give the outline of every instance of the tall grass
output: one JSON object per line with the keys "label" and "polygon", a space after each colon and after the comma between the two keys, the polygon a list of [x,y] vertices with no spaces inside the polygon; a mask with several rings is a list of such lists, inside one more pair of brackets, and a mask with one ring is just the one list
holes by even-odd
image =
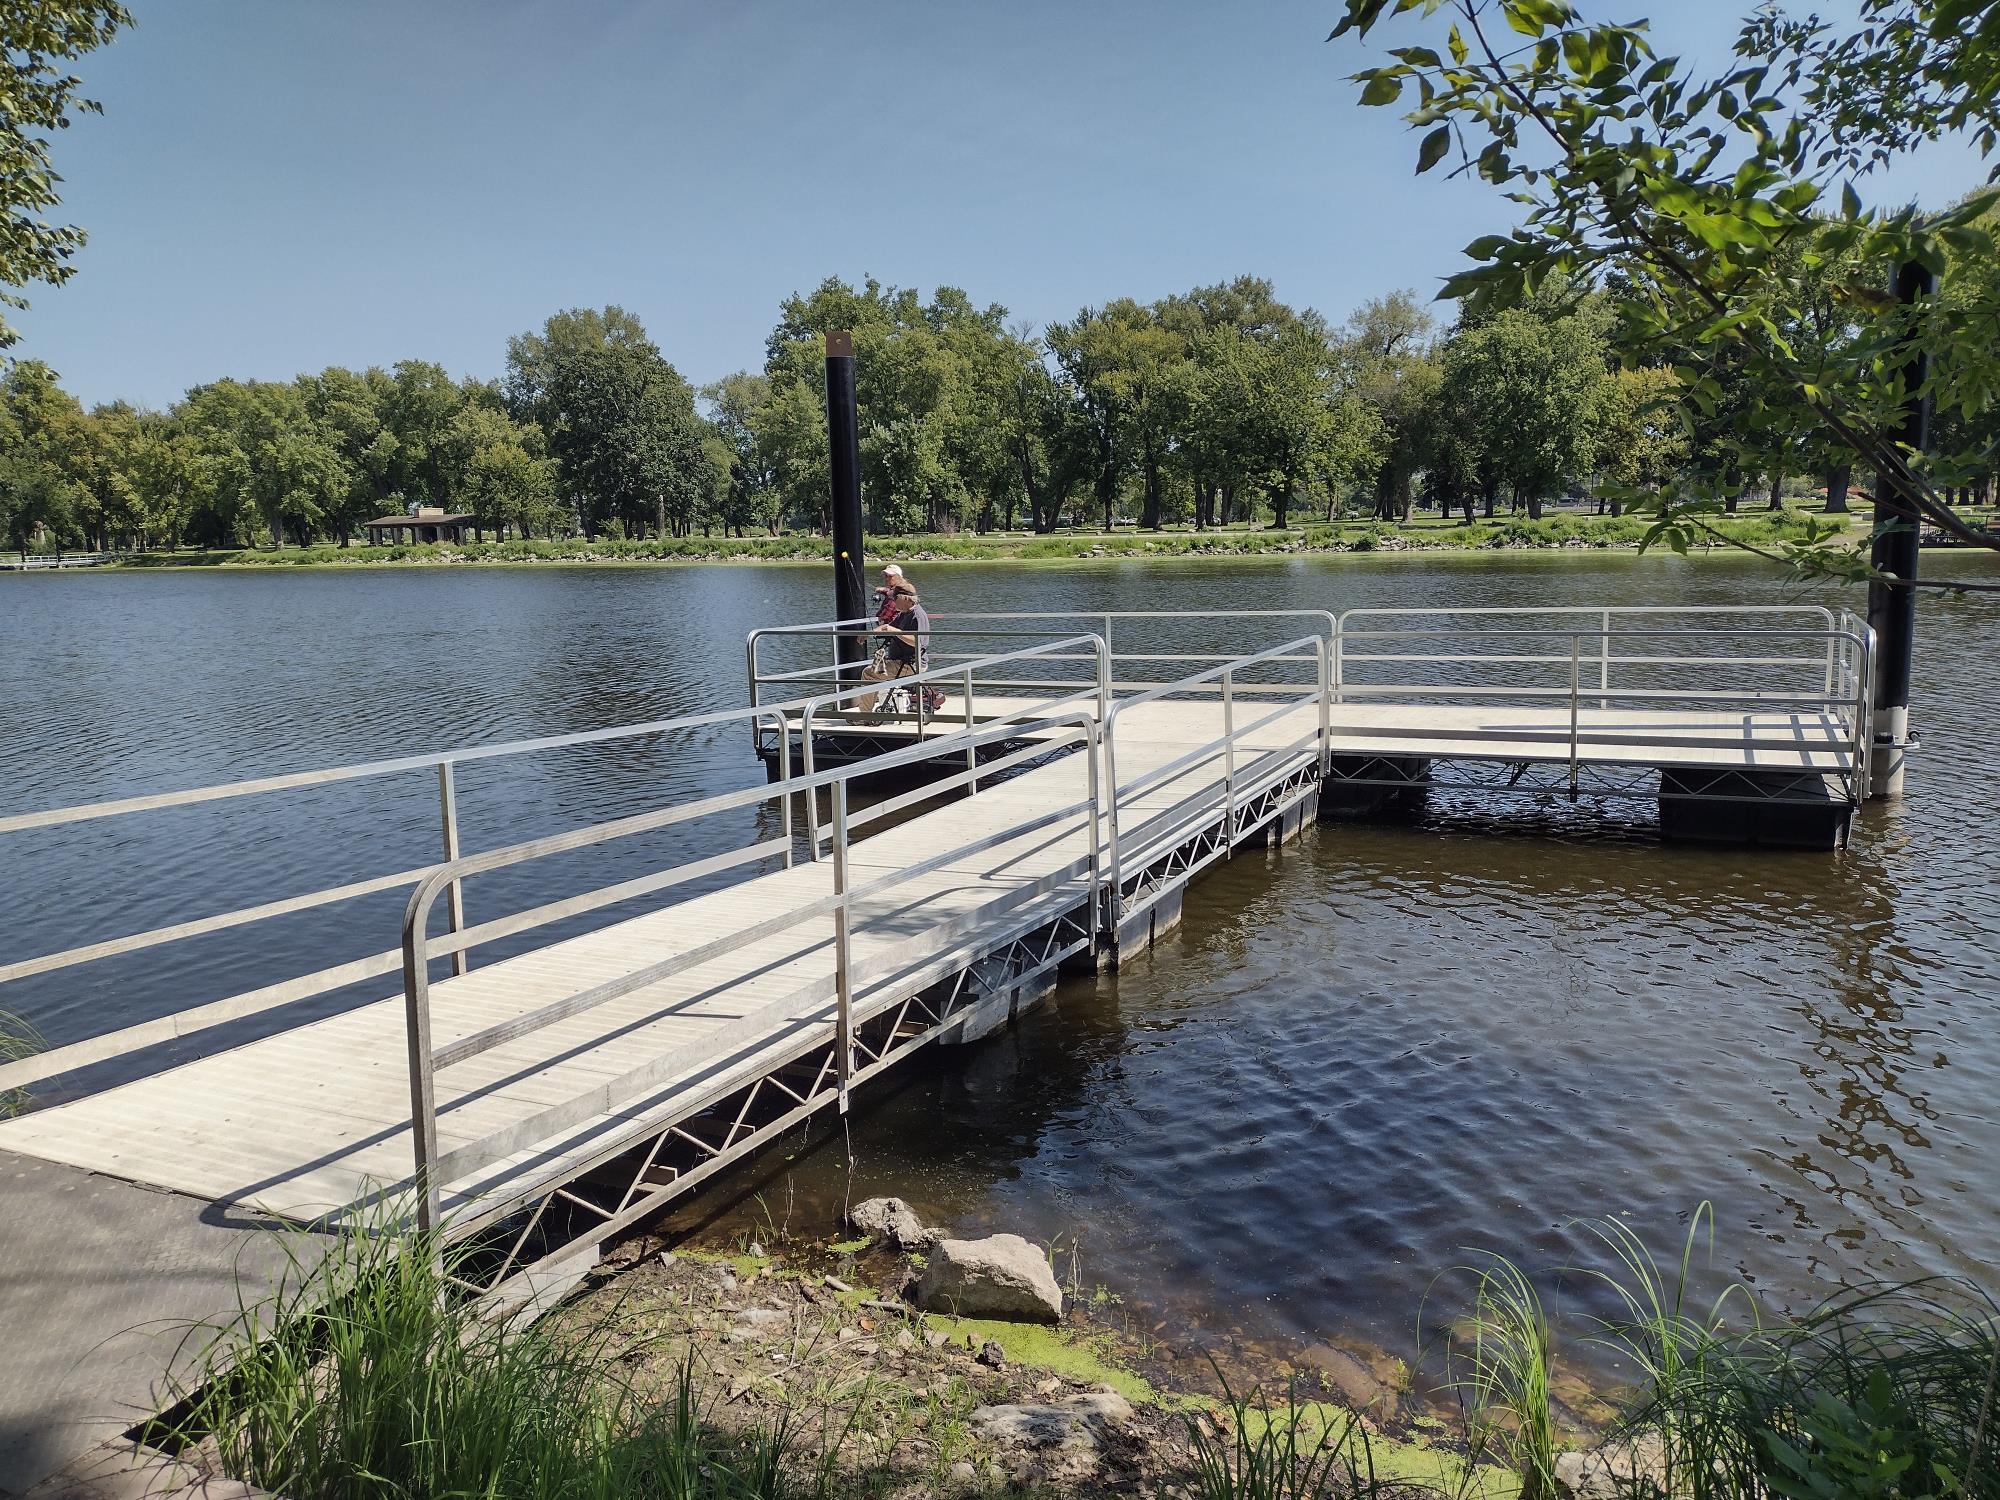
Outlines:
{"label": "tall grass", "polygon": [[552,1332],[485,1321],[450,1282],[459,1251],[416,1232],[354,1232],[335,1239],[323,1260],[299,1245],[287,1272],[263,1301],[244,1301],[231,1321],[194,1330],[201,1352],[177,1382],[180,1412],[162,1438],[171,1445],[211,1440],[226,1473],[293,1500],[466,1496],[511,1500],[781,1500],[795,1492],[785,1477],[796,1439],[788,1420],[729,1437],[712,1430],[698,1397],[692,1354],[681,1364],[676,1398],[657,1406],[641,1401],[614,1361],[611,1319]]}
{"label": "tall grass", "polygon": [[[1623,1495],[1689,1500],[2000,1500],[2000,1309],[1970,1284],[1937,1280],[1846,1290],[1790,1322],[1766,1320],[1740,1284],[1703,1303],[1695,1296],[1697,1249],[1713,1232],[1713,1210],[1705,1203],[1693,1214],[1676,1261],[1663,1266],[1640,1236],[1620,1220],[1587,1225],[1609,1252],[1611,1266],[1579,1272],[1610,1290],[1619,1313],[1595,1321],[1590,1340],[1630,1361],[1641,1382],[1603,1446],[1610,1458],[1597,1477]],[[1468,1395],[1467,1438],[1475,1457],[1488,1450],[1504,1458],[1520,1479],[1524,1500],[1545,1500],[1557,1492],[1550,1327],[1532,1283],[1511,1261],[1492,1255],[1478,1266],[1469,1371],[1456,1383]]]}
{"label": "tall grass", "polygon": [[[1227,1433],[1218,1432],[1204,1416],[1190,1416],[1185,1420],[1192,1460],[1189,1471],[1181,1477],[1185,1491],[1198,1500],[1369,1500],[1388,1492],[1375,1470],[1368,1434],[1356,1414],[1315,1405],[1302,1408],[1290,1388],[1282,1411],[1237,1393],[1211,1357],[1210,1362],[1222,1386],[1228,1415]],[[1306,1436],[1315,1425],[1317,1437]]]}
{"label": "tall grass", "polygon": [[1526,1275],[1505,1257],[1490,1255],[1471,1269],[1477,1277],[1464,1374],[1454,1382],[1467,1396],[1467,1438],[1474,1460],[1491,1453],[1504,1460],[1520,1479],[1522,1500],[1552,1500],[1556,1493],[1555,1463],[1558,1449],[1552,1392],[1553,1354],[1550,1325],[1538,1293]]}
{"label": "tall grass", "polygon": [[[34,1026],[25,1019],[11,1012],[0,1011],[0,1065],[35,1055],[44,1049],[45,1043]],[[8,1118],[20,1112],[28,1103],[29,1095],[22,1089],[0,1089],[0,1118]]]}
{"label": "tall grass", "polygon": [[1994,1407],[2000,1359],[1993,1304],[1974,1288],[1957,1282],[1927,1281],[1842,1292],[1792,1324],[1720,1340],[1683,1368],[1674,1385],[1656,1390],[1632,1413],[1630,1428],[1672,1433],[1664,1477],[1669,1495],[1696,1500],[1763,1494],[1801,1499],[2000,1500],[2000,1443]]}

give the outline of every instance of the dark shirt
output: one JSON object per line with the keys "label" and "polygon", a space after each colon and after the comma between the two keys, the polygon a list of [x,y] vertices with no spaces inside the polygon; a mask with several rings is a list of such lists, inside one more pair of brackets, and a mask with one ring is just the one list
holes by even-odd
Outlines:
{"label": "dark shirt", "polygon": [[917,650],[913,642],[904,640],[903,635],[915,636],[919,628],[919,623],[916,609],[906,608],[899,611],[889,623],[892,630],[902,633],[889,635],[886,641],[885,654],[890,661],[913,666],[917,659]]}

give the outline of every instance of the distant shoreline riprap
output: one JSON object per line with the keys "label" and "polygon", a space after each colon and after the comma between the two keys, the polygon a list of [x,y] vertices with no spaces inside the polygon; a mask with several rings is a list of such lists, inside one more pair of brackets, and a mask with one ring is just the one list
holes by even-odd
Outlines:
{"label": "distant shoreline riprap", "polygon": [[[1354,554],[1638,549],[1649,530],[1646,518],[1559,514],[1538,520],[1502,517],[1466,525],[1425,522],[1407,527],[1370,521],[1315,525],[1281,531],[1253,530],[889,536],[870,538],[868,557],[909,562],[1004,561],[1033,562]],[[813,533],[778,536],[706,537],[636,540],[539,540],[387,547],[352,546],[141,553],[101,565],[117,569],[437,566],[441,565],[723,563],[824,563],[830,541]],[[1718,520],[1718,530],[1732,539],[1764,546],[1804,535],[1809,514],[1788,510]]]}

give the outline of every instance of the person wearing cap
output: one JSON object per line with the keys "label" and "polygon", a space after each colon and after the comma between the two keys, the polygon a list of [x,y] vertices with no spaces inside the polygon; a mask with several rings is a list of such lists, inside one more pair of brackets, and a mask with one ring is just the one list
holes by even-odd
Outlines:
{"label": "person wearing cap", "polygon": [[[861,676],[868,681],[888,681],[916,674],[921,668],[921,648],[927,644],[929,623],[914,589],[899,579],[889,594],[895,611],[888,620],[878,620],[873,631],[885,637],[882,648]],[[879,701],[875,693],[861,696],[858,705],[861,714],[871,714]]]}
{"label": "person wearing cap", "polygon": [[883,583],[875,592],[876,609],[875,620],[877,625],[890,624],[899,611],[896,598],[896,589],[910,586],[899,564],[890,563],[883,568]]}

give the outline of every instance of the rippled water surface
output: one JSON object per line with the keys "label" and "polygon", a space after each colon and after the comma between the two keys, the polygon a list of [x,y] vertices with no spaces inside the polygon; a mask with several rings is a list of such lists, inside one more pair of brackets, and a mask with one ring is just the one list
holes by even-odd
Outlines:
{"label": "rippled water surface", "polygon": [[[1205,1333],[1254,1339],[1363,1335],[1405,1348],[1432,1277],[1485,1246],[1546,1266],[1591,1255],[1581,1218],[1619,1212],[1664,1243],[1699,1200],[1714,1200],[1722,1265],[1794,1306],[1843,1280],[1953,1272],[2000,1290],[2000,893],[1991,823],[2000,802],[2000,597],[1924,597],[1915,717],[1924,741],[1903,806],[1868,808],[1842,855],[1702,851],[1659,844],[1647,810],[1553,809],[1525,818],[1446,801],[1416,826],[1324,826],[1281,856],[1240,859],[1203,879],[1175,936],[1113,977],[1065,984],[1053,1002],[996,1042],[933,1058],[868,1095],[851,1123],[855,1194],[892,1190],[958,1225],[1006,1227],[1058,1241],[1063,1269]],[[0,808],[10,812],[487,740],[569,731],[740,703],[745,628],[826,613],[819,569],[722,568],[0,576]],[[435,786],[424,775],[304,793],[283,810],[242,804],[11,836],[0,864],[1,961],[435,858]],[[934,608],[981,609],[1783,601],[1796,598],[1756,565],[1732,560],[1505,556],[918,570]],[[239,936],[0,988],[54,1042],[84,1036],[297,969],[302,951],[330,963],[393,947],[402,898],[394,893]],[[752,781],[747,736],[738,731],[466,767],[460,787],[469,849]],[[823,1125],[812,1148],[759,1161],[685,1210],[822,1222],[849,1184]],[[616,852],[613,875],[693,844],[665,840]],[[536,874],[482,892],[497,907],[533,899]],[[1988,559],[1953,558],[1934,567],[2000,578]]]}

